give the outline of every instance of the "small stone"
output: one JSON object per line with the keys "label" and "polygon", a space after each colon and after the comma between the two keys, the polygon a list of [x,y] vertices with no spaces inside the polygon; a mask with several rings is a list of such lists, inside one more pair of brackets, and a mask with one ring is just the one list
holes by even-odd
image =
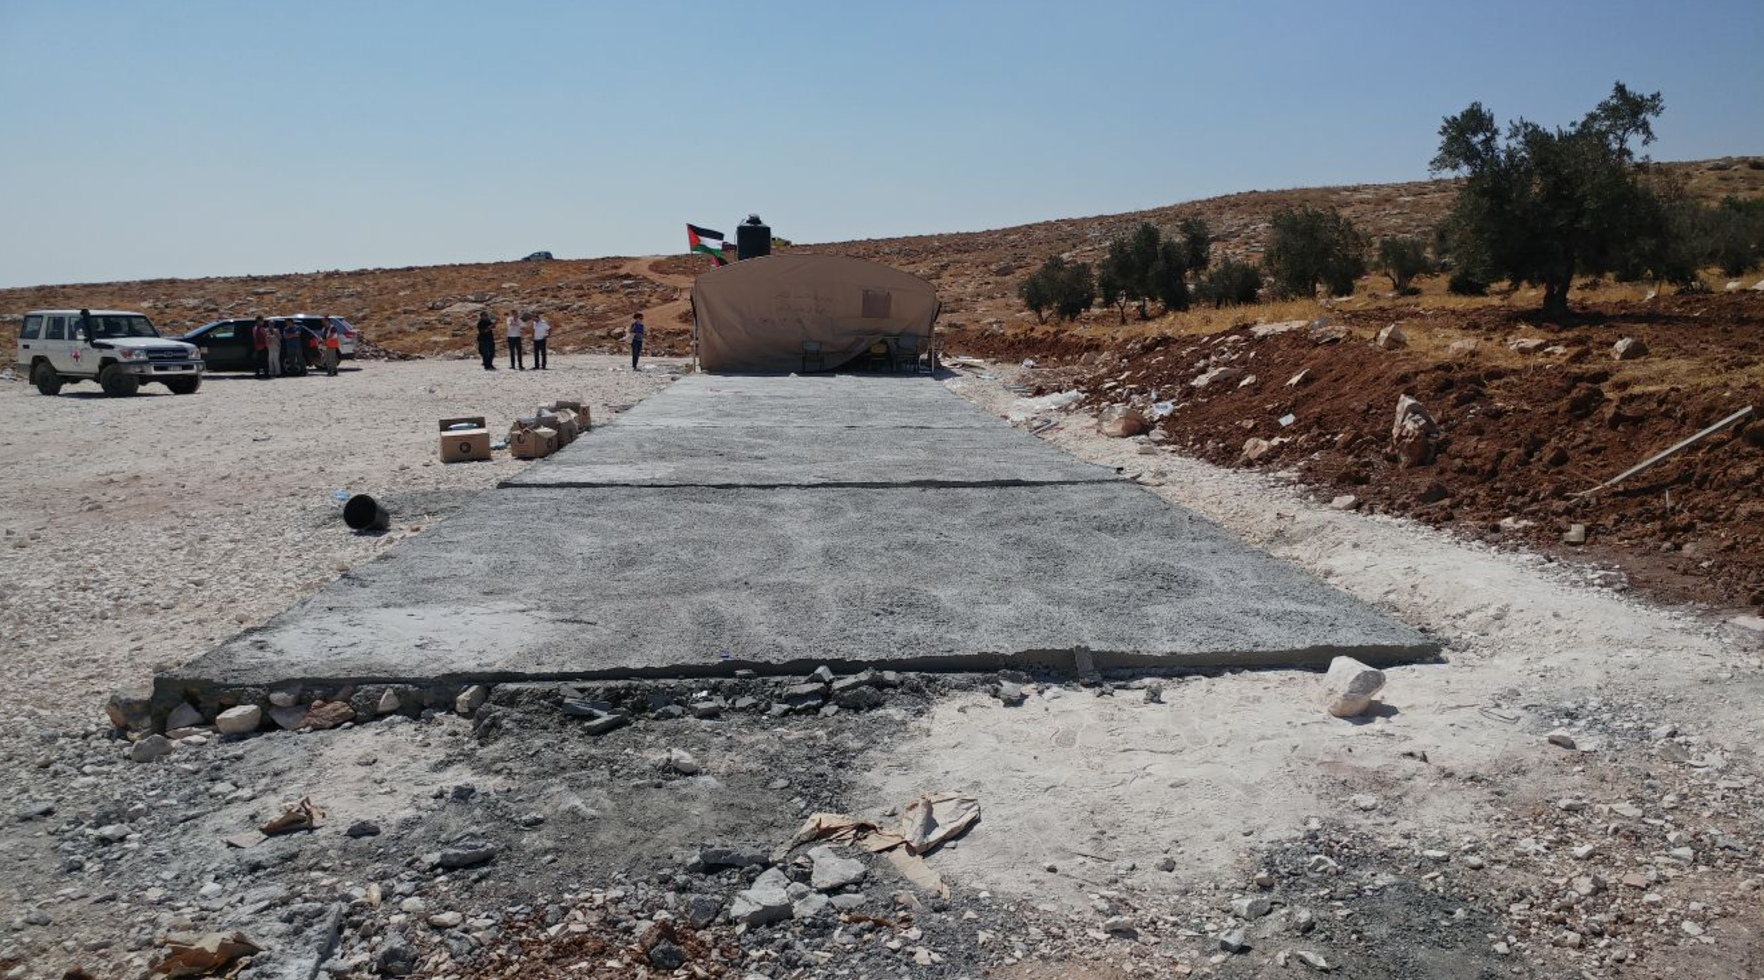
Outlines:
{"label": "small stone", "polygon": [[14,810],[17,821],[26,822],[51,816],[55,811],[55,803],[44,800],[28,800]]}
{"label": "small stone", "polygon": [[1333,498],[1329,504],[1330,508],[1341,511],[1350,511],[1357,510],[1360,505],[1360,500],[1355,494],[1342,494]]}
{"label": "small stone", "polygon": [[1582,523],[1572,523],[1562,536],[1562,541],[1567,544],[1579,545],[1587,543],[1587,526]]}
{"label": "small stone", "polygon": [[462,924],[464,920],[463,914],[457,911],[447,911],[428,916],[426,920],[431,927],[441,930],[448,930],[456,928]]}
{"label": "small stone", "polygon": [[426,901],[420,897],[416,896],[404,898],[400,904],[400,910],[405,913],[414,915],[423,913],[426,909]]}
{"label": "small stone", "polygon": [[393,688],[387,688],[382,693],[376,705],[376,711],[378,715],[385,716],[399,713],[402,707],[402,703],[398,693]]}
{"label": "small stone", "polygon": [[684,749],[672,748],[669,751],[668,765],[675,771],[684,775],[694,775],[700,771],[700,765],[692,755]]}
{"label": "small stone", "polygon": [[1351,797],[1350,802],[1356,809],[1369,812],[1377,809],[1380,802],[1377,796],[1369,794],[1357,794]]}
{"label": "small stone", "polygon": [[1576,748],[1576,742],[1573,736],[1567,731],[1563,729],[1556,729],[1546,734],[1546,739],[1550,744],[1571,750]]}
{"label": "small stone", "polygon": [[1694,863],[1695,859],[1695,851],[1691,848],[1686,846],[1673,848],[1668,852],[1668,856],[1675,862],[1688,865]]}
{"label": "small stone", "polygon": [[1172,872],[1177,868],[1177,863],[1173,857],[1166,855],[1159,859],[1156,866],[1159,871],[1166,872]]}
{"label": "small stone", "polygon": [[702,929],[714,922],[722,910],[722,900],[716,896],[700,894],[690,896],[686,902],[686,918],[690,926],[695,929]]}
{"label": "small stone", "polygon": [[1429,861],[1436,863],[1445,863],[1450,861],[1451,857],[1450,853],[1444,850],[1434,849],[1430,849],[1422,851],[1422,857]]}
{"label": "small stone", "polygon": [[272,688],[268,696],[269,701],[272,707],[292,707],[298,704],[302,688],[297,684],[289,684]]}
{"label": "small stone", "polygon": [[1687,935],[1693,937],[1699,937],[1704,935],[1705,929],[1699,924],[1690,920],[1683,920],[1681,923],[1681,930]]}
{"label": "small stone", "polygon": [[460,692],[455,701],[455,711],[462,716],[472,716],[487,701],[488,691],[487,687],[483,685],[470,685]]}
{"label": "small stone", "polygon": [[1272,903],[1269,898],[1258,896],[1235,899],[1231,904],[1233,914],[1242,919],[1249,920],[1257,919],[1268,915],[1272,909]]}
{"label": "small stone", "polygon": [[1217,944],[1222,951],[1229,953],[1241,953],[1250,949],[1245,937],[1245,930],[1240,927],[1224,931],[1217,936]]}
{"label": "small stone", "polygon": [[376,824],[367,820],[356,820],[351,823],[345,832],[347,837],[356,839],[379,835],[382,829]]}
{"label": "small stone", "polygon": [[444,849],[440,852],[437,863],[443,869],[457,869],[473,867],[490,862],[495,857],[496,851],[490,844],[474,843],[458,845]]}
{"label": "small stone", "polygon": [[307,727],[316,730],[329,730],[354,720],[356,716],[354,709],[345,701],[319,701],[314,703],[306,710],[300,727]]}
{"label": "small stone", "polygon": [[1315,926],[1315,914],[1307,909],[1300,909],[1293,913],[1291,923],[1294,930],[1301,934],[1310,932]]}
{"label": "small stone", "polygon": [[166,729],[171,730],[201,726],[206,722],[200,711],[186,702],[180,702],[169,714],[166,721]]}
{"label": "small stone", "polygon": [[216,717],[215,726],[222,735],[241,735],[256,731],[263,721],[263,710],[258,705],[241,705],[224,710]]}
{"label": "small stone", "polygon": [[729,867],[765,867],[768,862],[766,855],[757,849],[737,846],[712,846],[703,848],[699,853],[699,861],[707,869],[715,869]]}
{"label": "small stone", "polygon": [[304,708],[297,706],[277,706],[270,709],[269,714],[272,721],[283,730],[292,731],[297,730],[303,726],[306,713]]}
{"label": "small stone", "polygon": [[762,873],[752,886],[736,895],[730,909],[730,918],[738,924],[751,926],[762,925],[790,918],[794,904],[787,892],[789,880],[781,869],[772,868]]}
{"label": "small stone", "polygon": [[1639,338],[1626,338],[1619,339],[1613,346],[1612,351],[1613,359],[1621,361],[1636,359],[1646,355],[1649,351],[1645,343]]}
{"label": "small stone", "polygon": [[671,941],[663,939],[650,949],[647,955],[647,959],[652,966],[660,970],[669,971],[679,970],[687,960],[684,950],[679,946]]}
{"label": "small stone", "polygon": [[1484,859],[1478,855],[1470,854],[1461,858],[1459,862],[1463,867],[1473,870],[1480,870],[1486,867],[1486,863]]}
{"label": "small stone", "polygon": [[828,896],[819,892],[812,891],[795,900],[792,907],[792,916],[797,919],[804,920],[812,918],[827,909],[830,903]]}
{"label": "small stone", "polygon": [[131,760],[141,764],[156,761],[170,754],[174,750],[171,742],[162,735],[152,734],[136,742],[130,747],[129,754]]}
{"label": "small stone", "polygon": [[1572,856],[1577,860],[1584,860],[1592,856],[1598,850],[1595,844],[1583,844],[1574,847],[1571,851]]}
{"label": "small stone", "polygon": [[836,889],[861,881],[867,873],[867,868],[861,860],[841,857],[829,847],[823,845],[813,849],[808,853],[812,863],[810,884],[818,891],[827,891]]}
{"label": "small stone", "polygon": [[1026,695],[1022,685],[1009,681],[1001,681],[995,691],[995,697],[1007,706],[1017,706],[1024,703]]}
{"label": "small stone", "polygon": [[1321,954],[1308,950],[1297,950],[1292,954],[1307,966],[1320,972],[1330,972],[1334,966]]}
{"label": "small stone", "polygon": [[1650,883],[1648,876],[1642,873],[1633,872],[1625,874],[1621,880],[1623,885],[1630,888],[1640,890],[1644,890],[1649,887]]}
{"label": "small stone", "polygon": [[1117,915],[1106,918],[1102,925],[1103,931],[1111,935],[1127,937],[1135,935],[1137,931],[1136,923],[1131,917],[1123,915]]}

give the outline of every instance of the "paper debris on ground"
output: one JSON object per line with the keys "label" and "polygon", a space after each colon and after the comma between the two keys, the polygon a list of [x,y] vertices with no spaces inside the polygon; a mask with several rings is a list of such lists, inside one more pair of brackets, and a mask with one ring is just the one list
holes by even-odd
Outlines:
{"label": "paper debris on ground", "polygon": [[884,853],[901,874],[917,886],[946,898],[950,895],[948,885],[922,860],[922,855],[965,832],[979,820],[980,810],[977,797],[955,793],[922,794],[903,809],[899,830],[890,830],[870,821],[836,813],[816,813],[811,815],[793,837],[775,853],[774,860],[781,863],[794,848],[815,841],[828,841],[858,847],[871,853]]}
{"label": "paper debris on ground", "polygon": [[300,801],[289,806],[282,814],[258,828],[262,834],[269,836],[300,830],[313,830],[322,823],[324,813],[312,803],[309,797],[303,797]]}
{"label": "paper debris on ground", "polygon": [[925,854],[966,831],[979,819],[980,812],[977,798],[957,793],[925,794],[907,806],[903,811],[900,834],[913,854]]}

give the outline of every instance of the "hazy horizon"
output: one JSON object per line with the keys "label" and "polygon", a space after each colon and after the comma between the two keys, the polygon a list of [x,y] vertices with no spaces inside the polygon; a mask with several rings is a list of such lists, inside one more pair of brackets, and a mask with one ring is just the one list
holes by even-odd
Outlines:
{"label": "hazy horizon", "polygon": [[[1077,9],[1051,4],[902,4],[883,10],[781,4],[759,7],[407,4],[308,3],[294,10],[198,1],[173,7],[11,0],[0,14],[0,134],[8,145],[0,201],[10,232],[0,245],[0,286],[246,275],[505,261],[545,249],[564,259],[683,252],[686,221],[728,232],[751,211],[792,241],[825,242],[963,232],[1158,207],[1235,192],[1426,179],[1440,118],[1480,99],[1502,120],[1572,123],[1620,81],[1666,98],[1651,156],[1665,161],[1764,154],[1764,121],[1747,102],[1764,88],[1764,6],[1731,1],[1693,4],[1661,22],[1646,4],[1487,5],[1472,14],[1377,2],[1343,13],[1289,2],[1225,9],[1142,2]],[[42,53],[62,49],[78,38],[78,69],[45,70]],[[1548,44],[1549,58],[1514,57],[1531,37]]]}

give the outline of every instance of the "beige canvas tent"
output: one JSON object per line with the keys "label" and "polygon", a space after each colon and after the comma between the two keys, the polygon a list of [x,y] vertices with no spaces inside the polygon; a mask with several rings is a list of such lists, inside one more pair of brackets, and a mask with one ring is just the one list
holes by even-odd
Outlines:
{"label": "beige canvas tent", "polygon": [[708,371],[796,371],[802,365],[804,342],[817,343],[829,370],[858,356],[879,340],[908,334],[918,337],[921,350],[929,349],[932,327],[940,306],[934,288],[923,279],[887,266],[845,256],[802,254],[778,254],[745,260],[697,276],[692,291],[695,342],[701,367]]}

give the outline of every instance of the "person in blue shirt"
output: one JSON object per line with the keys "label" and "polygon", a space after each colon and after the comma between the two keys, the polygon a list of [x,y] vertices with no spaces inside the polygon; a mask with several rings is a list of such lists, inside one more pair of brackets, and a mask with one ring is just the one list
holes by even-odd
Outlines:
{"label": "person in blue shirt", "polygon": [[634,317],[629,329],[631,346],[632,370],[636,372],[639,368],[639,362],[645,335],[645,327],[642,312],[637,312]]}

